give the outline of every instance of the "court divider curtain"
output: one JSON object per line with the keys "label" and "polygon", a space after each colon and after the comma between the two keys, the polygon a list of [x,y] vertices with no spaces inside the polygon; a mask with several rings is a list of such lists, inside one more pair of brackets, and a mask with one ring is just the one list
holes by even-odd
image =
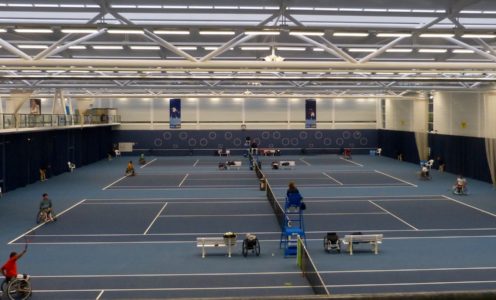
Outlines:
{"label": "court divider curtain", "polygon": [[493,186],[496,186],[496,139],[487,138],[485,139],[486,153],[489,168],[490,170]]}
{"label": "court divider curtain", "polygon": [[418,154],[420,160],[426,160],[430,157],[427,156],[429,155],[428,150],[428,133],[426,132],[415,132],[415,138]]}
{"label": "court divider curtain", "polygon": [[492,182],[495,187],[496,185],[496,121],[494,120],[494,116],[496,113],[496,95],[486,94],[484,96],[483,110],[484,114],[484,125],[485,133],[484,131],[487,162],[490,170]]}

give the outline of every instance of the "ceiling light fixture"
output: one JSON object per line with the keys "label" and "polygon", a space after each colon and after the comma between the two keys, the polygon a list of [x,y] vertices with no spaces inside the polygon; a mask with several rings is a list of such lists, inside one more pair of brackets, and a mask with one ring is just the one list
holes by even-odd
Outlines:
{"label": "ceiling light fixture", "polygon": [[107,32],[110,34],[143,34],[144,32],[143,30],[139,30],[117,29],[109,29]]}
{"label": "ceiling light fixture", "polygon": [[257,31],[245,31],[245,34],[248,35],[280,35],[280,32],[278,31],[270,31],[261,30]]}
{"label": "ceiling light fixture", "polygon": [[20,33],[53,33],[53,30],[49,29],[35,28],[30,29],[26,28],[20,28],[18,29],[14,29],[15,32]]}
{"label": "ceiling light fixture", "polygon": [[265,61],[268,62],[280,62],[284,61],[284,58],[275,54],[275,50],[273,46],[272,49],[272,53],[264,58]]}
{"label": "ceiling light fixture", "polygon": [[234,35],[235,33],[235,31],[199,31],[199,34],[202,35]]}
{"label": "ceiling light fixture", "polygon": [[189,35],[190,33],[189,31],[185,30],[154,30],[153,32],[156,34],[174,35]]}

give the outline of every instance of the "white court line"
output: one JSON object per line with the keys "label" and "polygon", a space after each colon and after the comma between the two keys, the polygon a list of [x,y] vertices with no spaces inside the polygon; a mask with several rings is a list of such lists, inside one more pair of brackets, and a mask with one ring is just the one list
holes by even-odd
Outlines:
{"label": "white court line", "polygon": [[150,224],[143,234],[144,235],[148,234],[147,233],[153,225],[158,218],[162,212],[166,207],[168,203],[166,202],[156,216]]}
{"label": "white court line", "polygon": [[229,200],[238,199],[250,199],[254,200],[261,199],[267,199],[264,197],[234,197],[229,197],[191,197],[169,198],[117,198],[88,198],[85,200],[90,201],[108,200],[111,201],[132,200],[162,200],[166,201],[179,200],[212,200],[231,199]]}
{"label": "white court line", "polygon": [[105,190],[113,185],[126,178],[128,176],[123,176],[123,177],[113,182],[107,186],[101,189],[104,190]]}
{"label": "white court line", "polygon": [[401,179],[385,173],[383,172],[377,171],[379,170],[374,170],[374,172],[381,174],[386,176],[397,180],[405,183],[412,186],[417,187],[419,186],[408,182]]}
{"label": "white court line", "polygon": [[143,168],[147,166],[157,160],[157,158],[154,159],[150,161],[144,165],[139,168]]}
{"label": "white court line", "polygon": [[496,267],[454,267],[452,268],[435,268],[413,269],[372,269],[352,270],[348,270],[326,271],[318,271],[321,273],[331,274],[356,273],[375,273],[398,272],[421,272],[428,271],[426,272],[439,271],[455,271],[478,270],[496,270]]}
{"label": "white court line", "polygon": [[259,275],[263,276],[270,275],[286,275],[301,274],[301,271],[296,271],[294,272],[245,272],[241,273],[237,272],[229,273],[226,272],[222,273],[177,273],[146,274],[114,274],[110,275],[102,274],[78,275],[30,275],[30,277],[35,278],[115,278],[138,277],[191,277],[189,276],[197,277],[220,276],[248,276]]}
{"label": "white court line", "polygon": [[331,176],[324,172],[322,172],[323,175],[329,178],[337,183],[342,186],[344,185],[343,183],[337,180]]}
{"label": "white court line", "polygon": [[444,195],[441,196],[449,200],[453,201],[457,203],[471,208],[476,210],[494,217],[496,217],[496,214],[494,214],[485,210],[483,210],[474,206],[467,204],[452,198]]}
{"label": "white court line", "polygon": [[309,166],[311,166],[311,164],[305,160],[301,158],[299,160]]}
{"label": "white court line", "polygon": [[101,291],[98,295],[95,300],[99,300],[103,294],[104,292],[104,290],[101,290]]}
{"label": "white court line", "polygon": [[486,281],[458,281],[436,282],[415,282],[393,283],[387,283],[381,284],[381,283],[359,284],[354,284],[332,285],[326,285],[326,286],[331,288],[346,287],[366,287],[389,286],[411,286],[434,285],[442,285],[465,284],[471,284],[492,283],[496,283],[496,281],[494,280],[490,280]]}
{"label": "white court line", "polygon": [[[7,243],[9,245],[15,242],[24,236],[29,234],[31,232],[39,228],[45,224],[47,223],[43,223],[34,227],[28,231],[24,233]],[[80,201],[68,208],[56,215],[56,217],[59,217],[68,211],[72,209],[78,205],[84,202],[87,199],[84,199]]]}
{"label": "white court line", "polygon": [[[263,203],[267,203],[266,199],[262,200],[244,201],[199,201],[177,202],[171,202],[169,201],[170,204],[178,205],[183,204],[187,205],[188,204],[232,204],[241,205],[247,203],[247,204],[256,203],[256,204]],[[85,203],[82,205],[124,205],[129,203],[125,202],[119,202],[115,201],[118,203],[107,202],[109,203]],[[149,202],[143,201],[143,203],[139,202],[131,202],[130,204],[162,204],[165,202]]]}
{"label": "white court line", "polygon": [[194,215],[167,215],[161,216],[159,217],[166,218],[186,218],[207,217],[256,217],[274,217],[274,213],[269,213],[271,214],[214,214],[200,215],[202,214]]}
{"label": "white court line", "polygon": [[[362,232],[413,232],[417,233],[421,232],[452,231],[489,231],[496,230],[496,228],[456,228],[452,229],[420,229],[416,231],[410,229],[388,230],[359,230]],[[109,234],[36,234],[37,237],[122,237],[143,236],[143,234],[117,234],[111,233]],[[146,235],[148,236],[187,236],[210,235],[218,235],[223,233],[217,233],[152,233]],[[384,239],[419,239],[442,238],[456,238],[461,236],[426,236],[427,237],[387,237]],[[280,234],[280,230],[276,232],[250,232],[259,235],[263,235]],[[328,231],[325,230],[321,231],[306,231],[307,234],[318,234],[325,233]],[[496,237],[496,235],[480,235],[478,236],[462,236],[463,237]],[[187,242],[194,242],[192,241],[184,241]],[[242,234],[242,232],[238,234]]]}
{"label": "white court line", "polygon": [[399,217],[385,209],[379,205],[375,203],[374,202],[369,200],[368,202],[369,202],[377,207],[382,210],[389,214],[403,223],[415,230],[418,231],[419,229],[415,227]]}
{"label": "white court line", "polygon": [[[377,195],[359,196],[361,195],[353,196],[344,195],[342,196],[338,196],[314,197],[310,196],[310,197],[305,196],[305,199],[330,199],[335,198],[339,199],[344,198],[363,198],[368,199],[376,197],[385,198],[392,198],[400,200],[404,200],[405,198],[411,198],[418,197],[420,201],[420,198],[436,197],[443,197],[444,199],[443,195]],[[406,201],[410,199],[405,199]],[[430,198],[429,199],[426,200],[430,200]],[[90,200],[92,199],[87,199]]]}
{"label": "white court line", "polygon": [[193,167],[196,167],[200,160],[198,158],[193,165]]}
{"label": "white court line", "polygon": [[343,160],[350,163],[357,165],[361,167],[365,166],[364,165],[357,163],[351,160],[343,159],[345,158],[340,157],[339,159]]}
{"label": "white court line", "polygon": [[[216,189],[220,188],[227,189],[245,189],[252,190],[257,187],[252,185],[251,186],[250,188],[248,185],[239,185],[233,186],[217,185],[213,186],[209,185],[211,186],[201,186],[189,187],[181,188],[181,190],[197,190],[201,188],[202,189]],[[141,186],[141,188],[135,190],[145,190],[149,191],[154,190],[178,190],[178,187],[174,187],[152,188],[148,188],[145,186]],[[126,188],[112,188],[112,190],[132,190],[134,189]]]}
{"label": "white court line", "polygon": [[[280,286],[263,286],[249,287],[245,286],[235,287],[204,287],[194,288],[190,287],[180,288],[128,288],[124,289],[114,288],[105,289],[105,291],[110,292],[125,292],[148,291],[207,291],[211,291],[238,290],[253,290],[276,289],[307,289],[310,287],[307,285],[302,286],[290,285],[292,286],[285,285]],[[34,293],[45,293],[68,292],[97,292],[102,290],[100,289],[66,289],[62,290],[33,290]]]}
{"label": "white court line", "polygon": [[187,173],[184,177],[183,179],[178,186],[179,187],[183,186],[182,185],[185,181],[189,175],[189,173]]}

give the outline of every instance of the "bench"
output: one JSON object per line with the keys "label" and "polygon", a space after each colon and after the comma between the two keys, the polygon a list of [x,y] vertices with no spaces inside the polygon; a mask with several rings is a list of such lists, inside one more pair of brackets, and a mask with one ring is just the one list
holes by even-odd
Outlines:
{"label": "bench", "polygon": [[220,149],[218,150],[217,151],[218,155],[221,156],[230,156],[230,150],[224,149]]}
{"label": "bench", "polygon": [[197,240],[197,247],[203,248],[202,249],[202,258],[205,258],[206,254],[206,249],[204,248],[214,248],[227,247],[228,257],[231,257],[232,250],[236,245],[236,238],[212,237],[198,237]]}
{"label": "bench", "polygon": [[223,169],[225,170],[229,169],[234,168],[238,170],[239,170],[242,165],[242,161],[230,161],[230,164],[229,161],[225,161],[227,162],[219,163],[219,169]]}
{"label": "bench", "polygon": [[280,151],[278,149],[272,148],[260,148],[259,151],[259,153],[265,156],[273,156],[278,155]]}
{"label": "bench", "polygon": [[287,168],[292,169],[294,168],[296,164],[295,165],[295,161],[279,161],[279,167],[280,169]]}
{"label": "bench", "polygon": [[348,245],[347,249],[350,255],[353,255],[353,245],[356,243],[368,243],[372,245],[372,249],[376,255],[377,253],[378,255],[378,245],[382,243],[383,235],[384,234],[367,234],[365,235],[345,235],[343,239],[342,240],[343,244]]}

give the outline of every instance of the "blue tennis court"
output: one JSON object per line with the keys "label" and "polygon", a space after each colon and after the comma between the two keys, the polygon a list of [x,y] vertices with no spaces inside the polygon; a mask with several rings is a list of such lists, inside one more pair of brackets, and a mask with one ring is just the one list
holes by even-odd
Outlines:
{"label": "blue tennis court", "polygon": [[[46,184],[65,183],[65,188],[53,195],[54,199],[66,199],[57,204],[58,222],[35,226],[30,216],[22,226],[11,232],[7,247],[18,250],[28,239],[30,250],[20,266],[31,274],[36,299],[98,299],[243,296],[248,294],[253,297],[292,296],[313,297],[314,291],[292,258],[284,258],[284,251],[280,247],[281,228],[253,170],[218,170],[216,165],[193,166],[197,159],[187,158],[188,164],[152,165],[161,158],[138,170],[138,176],[120,178],[122,165],[118,160],[88,166]],[[442,174],[436,176],[437,183],[419,181],[415,175],[416,166],[390,167],[390,160],[356,156],[355,160],[364,167],[353,165],[348,169],[334,169],[323,163],[290,170],[264,170],[270,184],[275,188],[278,200],[283,205],[287,183],[293,179],[302,191],[307,208],[304,213],[307,248],[325,284],[332,294],[385,293],[393,292],[479,290],[495,287],[496,282],[492,251],[496,243],[496,214],[484,201],[492,197],[493,191],[482,183],[473,182],[472,188],[480,190],[477,197],[448,195],[451,176]],[[326,232],[335,232],[342,236],[354,232],[385,235],[376,256],[368,245],[355,245],[353,256],[346,253],[327,253],[322,246]],[[230,259],[225,248],[208,248],[204,259],[196,241],[198,237],[219,238],[228,230],[239,235]],[[242,240],[247,233],[257,235],[261,246],[261,255],[241,256]],[[95,178],[81,186],[72,183],[88,176]],[[9,194],[12,200],[26,196],[27,191]],[[311,161],[327,160],[325,157],[307,157]],[[219,158],[208,158],[213,162]]]}

